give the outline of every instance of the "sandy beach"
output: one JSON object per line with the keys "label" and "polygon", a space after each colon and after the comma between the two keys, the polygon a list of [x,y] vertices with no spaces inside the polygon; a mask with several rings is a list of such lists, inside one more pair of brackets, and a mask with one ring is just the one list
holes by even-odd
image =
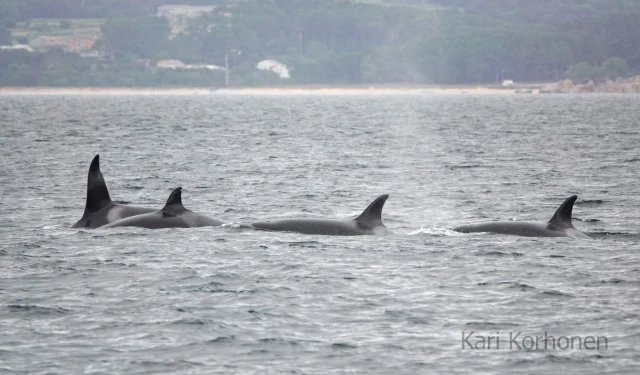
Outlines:
{"label": "sandy beach", "polygon": [[388,87],[384,86],[378,87],[373,86],[369,87],[314,87],[293,86],[289,87],[232,88],[228,89],[194,88],[61,88],[39,87],[6,87],[0,88],[0,95],[207,95],[211,94],[218,95],[322,95],[408,95],[431,94],[513,94],[516,90],[511,88],[473,87],[463,87],[459,86],[443,87],[428,86],[420,87]]}

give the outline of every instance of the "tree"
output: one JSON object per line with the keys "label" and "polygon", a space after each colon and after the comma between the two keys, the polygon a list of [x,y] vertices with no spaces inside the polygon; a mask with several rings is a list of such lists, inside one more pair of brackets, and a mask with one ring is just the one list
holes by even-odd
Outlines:
{"label": "tree", "polygon": [[141,57],[154,57],[162,50],[167,41],[170,29],[169,28],[167,19],[153,16],[149,16],[136,19],[132,18],[108,18],[102,28],[107,46],[117,55],[121,56],[127,54],[137,55]]}
{"label": "tree", "polygon": [[606,60],[603,64],[602,68],[604,72],[605,77],[614,80],[617,78],[627,78],[630,74],[630,70],[628,65],[626,61],[619,57],[611,57]]}
{"label": "tree", "polygon": [[587,81],[596,79],[602,77],[602,69],[598,67],[591,66],[585,62],[581,62],[574,65],[570,65],[565,74],[565,78],[570,80],[574,83],[586,83]]}
{"label": "tree", "polygon": [[15,27],[16,23],[21,20],[22,16],[22,9],[24,8],[24,4],[23,0],[12,0],[8,1],[0,1],[0,25],[3,25],[7,27]]}
{"label": "tree", "polygon": [[0,45],[11,45],[12,34],[10,29],[9,29],[5,26],[1,24],[0,25]]}
{"label": "tree", "polygon": [[59,27],[62,29],[70,29],[72,26],[72,22],[69,20],[61,20],[59,24]]}

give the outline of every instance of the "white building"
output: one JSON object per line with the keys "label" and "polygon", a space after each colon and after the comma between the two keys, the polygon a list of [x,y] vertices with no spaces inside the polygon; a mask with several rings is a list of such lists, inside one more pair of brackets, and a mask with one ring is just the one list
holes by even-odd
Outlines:
{"label": "white building", "polygon": [[34,49],[28,45],[22,44],[15,44],[17,45],[7,46],[0,46],[0,50],[25,50],[29,52],[34,52]]}
{"label": "white building", "polygon": [[514,81],[510,79],[505,79],[507,80],[503,80],[502,85],[502,86],[507,87],[512,87],[514,85]]}

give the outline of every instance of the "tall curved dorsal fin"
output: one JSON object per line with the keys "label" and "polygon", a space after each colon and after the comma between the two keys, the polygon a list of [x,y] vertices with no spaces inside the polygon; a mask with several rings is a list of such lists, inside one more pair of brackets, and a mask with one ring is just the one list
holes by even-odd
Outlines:
{"label": "tall curved dorsal fin", "polygon": [[174,216],[188,210],[184,207],[182,203],[181,197],[182,187],[178,187],[173,190],[168,199],[165,205],[162,209],[163,215],[167,216]]}
{"label": "tall curved dorsal fin", "polygon": [[577,199],[577,195],[573,195],[565,200],[563,204],[559,207],[549,222],[552,225],[558,228],[573,228],[572,222],[572,211],[574,204]]}
{"label": "tall curved dorsal fin", "polygon": [[100,170],[99,155],[96,155],[91,162],[88,175],[87,192],[87,197],[85,207],[85,212],[92,213],[106,207],[112,203],[106,184]]}
{"label": "tall curved dorsal fin", "polygon": [[362,214],[355,219],[356,221],[364,224],[373,225],[383,225],[381,217],[383,207],[385,203],[389,196],[388,194],[384,194],[374,200],[362,213]]}

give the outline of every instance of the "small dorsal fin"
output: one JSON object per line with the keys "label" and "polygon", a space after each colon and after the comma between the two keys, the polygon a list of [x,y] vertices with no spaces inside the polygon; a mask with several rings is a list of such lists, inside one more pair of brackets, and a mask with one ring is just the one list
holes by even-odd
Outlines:
{"label": "small dorsal fin", "polygon": [[565,200],[563,204],[559,207],[549,222],[552,226],[559,228],[573,228],[572,221],[572,210],[575,202],[577,198],[577,195],[573,195]]}
{"label": "small dorsal fin", "polygon": [[369,225],[383,225],[381,217],[383,207],[385,203],[389,196],[388,194],[384,194],[377,198],[364,210],[362,214],[355,219],[358,222]]}
{"label": "small dorsal fin", "polygon": [[162,210],[163,215],[169,214],[174,215],[179,214],[185,211],[187,211],[184,207],[182,203],[181,197],[182,187],[178,187],[173,190],[168,199],[165,205]]}
{"label": "small dorsal fin", "polygon": [[92,213],[106,207],[112,203],[106,184],[100,170],[99,159],[99,155],[96,155],[91,162],[88,175],[87,192],[87,196],[85,208],[85,212]]}

